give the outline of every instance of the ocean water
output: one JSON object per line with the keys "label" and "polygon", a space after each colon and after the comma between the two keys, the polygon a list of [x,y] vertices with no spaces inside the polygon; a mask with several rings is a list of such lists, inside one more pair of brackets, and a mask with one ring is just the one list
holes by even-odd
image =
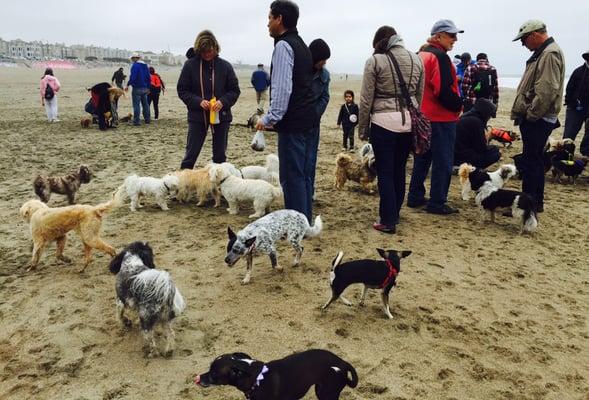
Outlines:
{"label": "ocean water", "polygon": [[498,79],[500,88],[501,87],[509,88],[513,89],[517,89],[517,87],[521,79],[521,76],[511,76],[501,77],[501,75]]}

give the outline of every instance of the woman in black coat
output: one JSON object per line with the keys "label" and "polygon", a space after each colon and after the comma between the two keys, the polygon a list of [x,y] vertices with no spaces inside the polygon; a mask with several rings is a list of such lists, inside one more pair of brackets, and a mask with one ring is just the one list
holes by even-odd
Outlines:
{"label": "woman in black coat", "polygon": [[[188,111],[188,130],[186,152],[181,164],[181,169],[193,168],[199,155],[205,140],[210,125],[212,132],[213,162],[221,163],[226,161],[227,135],[232,118],[231,109],[240,95],[238,80],[230,63],[218,56],[220,47],[212,32],[206,30],[199,33],[195,41],[194,47],[188,50],[186,55],[188,59],[183,66],[177,85],[178,96],[186,104]],[[210,111],[218,112],[218,123],[210,124]],[[212,107],[211,102],[212,97],[217,99]]]}

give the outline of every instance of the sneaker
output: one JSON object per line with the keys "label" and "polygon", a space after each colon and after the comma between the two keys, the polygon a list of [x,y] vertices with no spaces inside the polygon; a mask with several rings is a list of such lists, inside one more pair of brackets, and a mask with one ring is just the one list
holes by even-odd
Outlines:
{"label": "sneaker", "polygon": [[342,147],[341,151],[344,152],[348,151],[347,150],[347,148],[346,147]]}
{"label": "sneaker", "polygon": [[448,215],[458,213],[459,211],[458,209],[451,207],[447,205],[444,205],[444,206],[440,208],[436,208],[426,207],[425,211],[432,214],[443,215]]}
{"label": "sneaker", "polygon": [[396,233],[396,226],[394,225],[385,225],[378,222],[374,222],[373,227],[374,229],[383,233],[392,234]]}
{"label": "sneaker", "polygon": [[141,124],[139,123],[133,123],[133,126],[141,126]]}
{"label": "sneaker", "polygon": [[418,201],[414,201],[408,200],[407,203],[407,207],[412,208],[418,208],[423,206],[427,204],[428,200],[427,198],[422,198],[422,199]]}
{"label": "sneaker", "polygon": [[545,212],[544,211],[544,209],[543,205],[539,205],[538,207],[537,205],[536,212],[539,213]]}
{"label": "sneaker", "polygon": [[61,121],[57,118],[55,118],[51,121],[54,122],[59,122]]}
{"label": "sneaker", "polygon": [[354,153],[355,152],[355,148],[350,148],[349,151],[350,153]]}

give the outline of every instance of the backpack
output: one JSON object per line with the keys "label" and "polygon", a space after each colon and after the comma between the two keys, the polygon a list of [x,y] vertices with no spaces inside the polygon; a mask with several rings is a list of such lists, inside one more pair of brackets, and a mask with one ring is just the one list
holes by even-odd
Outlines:
{"label": "backpack", "polygon": [[496,79],[493,75],[492,70],[488,69],[484,70],[479,68],[478,67],[474,77],[473,86],[473,90],[476,98],[491,98],[493,90],[493,86],[497,84]]}
{"label": "backpack", "polygon": [[44,98],[48,100],[53,99],[55,94],[53,89],[52,88],[49,84],[47,84],[45,93]]}

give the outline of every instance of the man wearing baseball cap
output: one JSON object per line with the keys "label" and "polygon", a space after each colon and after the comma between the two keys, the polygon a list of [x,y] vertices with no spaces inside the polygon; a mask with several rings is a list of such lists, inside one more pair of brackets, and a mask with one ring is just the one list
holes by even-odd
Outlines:
{"label": "man wearing baseball cap", "polygon": [[[435,23],[431,30],[431,35],[426,46],[418,53],[424,64],[424,88],[421,108],[423,113],[431,122],[432,132],[430,150],[424,154],[415,156],[407,203],[407,207],[414,208],[426,205],[426,211],[433,214],[446,215],[455,213],[459,211],[447,205],[447,198],[452,172],[456,131],[456,124],[462,108],[462,100],[459,94],[456,71],[454,66],[447,54],[452,48],[457,39],[457,34],[465,32],[456,27],[451,20],[440,20]],[[431,166],[430,200],[426,200],[424,182]]]}
{"label": "man wearing baseball cap", "polygon": [[518,166],[522,176],[522,191],[532,196],[536,201],[537,211],[542,212],[544,208],[544,187],[543,148],[552,131],[560,125],[558,118],[562,103],[565,69],[565,62],[563,53],[552,37],[548,36],[545,23],[538,20],[529,20],[522,25],[513,41],[521,41],[521,44],[533,52],[532,56],[527,60],[524,74],[518,86],[516,96],[511,111],[511,118],[520,128],[523,145],[523,150],[521,161]]}

